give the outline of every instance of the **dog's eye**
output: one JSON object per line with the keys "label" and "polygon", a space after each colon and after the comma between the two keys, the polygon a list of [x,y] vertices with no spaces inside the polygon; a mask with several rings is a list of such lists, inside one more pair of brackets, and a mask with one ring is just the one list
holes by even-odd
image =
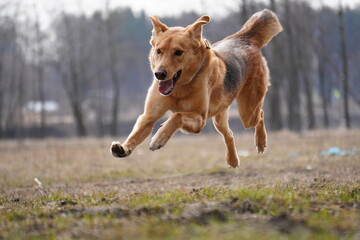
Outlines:
{"label": "dog's eye", "polygon": [[174,54],[177,56],[181,56],[183,53],[184,52],[180,50],[176,50]]}
{"label": "dog's eye", "polygon": [[157,54],[161,54],[161,50],[159,49],[156,50]]}

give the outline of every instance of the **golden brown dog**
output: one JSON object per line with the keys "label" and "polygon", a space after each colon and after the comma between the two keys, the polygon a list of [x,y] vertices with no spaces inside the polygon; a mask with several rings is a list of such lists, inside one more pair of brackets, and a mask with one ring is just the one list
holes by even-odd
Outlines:
{"label": "golden brown dog", "polygon": [[266,145],[266,133],[262,108],[264,99],[269,83],[269,76],[267,64],[260,51],[275,35],[282,31],[282,27],[276,15],[272,12],[266,9],[253,15],[245,24],[240,31],[216,43],[211,48],[202,35],[202,26],[210,21],[210,16],[203,16],[186,28],[176,27],[169,28],[156,17],[150,17],[153,27],[152,36],[150,42],[152,46],[149,56],[151,68],[154,74],[154,80],[148,91],[144,112],[137,120],[133,130],[124,143],[113,142],[110,151],[114,157],[126,157],[150,134],[155,123],[169,110],[173,112],[172,116],[164,122],[152,139],[150,145],[150,150],[156,150],[164,146],[167,142],[179,129],[189,133],[199,133],[204,126],[208,118],[213,118],[213,123],[218,132],[222,135],[227,148],[226,155],[226,161],[232,167],[237,167],[239,162],[232,132],[228,125],[229,105],[236,99],[241,120],[245,128],[255,127],[255,144],[259,153],[264,152]]}

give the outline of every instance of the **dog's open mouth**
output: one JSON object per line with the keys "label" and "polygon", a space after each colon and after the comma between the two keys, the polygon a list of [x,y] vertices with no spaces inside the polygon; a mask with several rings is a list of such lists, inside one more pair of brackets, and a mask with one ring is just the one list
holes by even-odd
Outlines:
{"label": "dog's open mouth", "polygon": [[179,70],[173,77],[172,79],[166,80],[159,80],[158,87],[160,93],[165,96],[170,95],[173,91],[175,85],[178,79],[179,79],[182,72],[182,70]]}

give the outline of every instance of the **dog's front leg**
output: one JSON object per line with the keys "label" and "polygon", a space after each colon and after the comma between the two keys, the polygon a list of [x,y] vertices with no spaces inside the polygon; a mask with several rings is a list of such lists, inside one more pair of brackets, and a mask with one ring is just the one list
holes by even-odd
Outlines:
{"label": "dog's front leg", "polygon": [[146,137],[150,134],[153,127],[157,119],[153,117],[146,114],[141,114],[138,118],[131,133],[123,144],[120,144],[120,142],[113,142],[111,146],[111,152],[114,157],[126,157],[130,155],[134,148],[142,142],[143,142]]}
{"label": "dog's front leg", "polygon": [[164,146],[171,137],[175,134],[178,129],[181,129],[187,132],[194,133],[199,133],[205,124],[206,120],[205,114],[201,114],[196,112],[176,112],[163,124],[154,136],[151,141],[150,146],[150,150],[155,150],[159,149]]}
{"label": "dog's front leg", "polygon": [[143,142],[150,134],[156,121],[158,121],[165,113],[168,109],[168,102],[164,101],[158,93],[157,95],[157,86],[156,81],[149,90],[145,105],[144,113],[139,116],[130,134],[124,143],[120,144],[120,142],[113,142],[110,148],[111,153],[114,157],[118,157],[120,158],[129,156],[136,146]]}

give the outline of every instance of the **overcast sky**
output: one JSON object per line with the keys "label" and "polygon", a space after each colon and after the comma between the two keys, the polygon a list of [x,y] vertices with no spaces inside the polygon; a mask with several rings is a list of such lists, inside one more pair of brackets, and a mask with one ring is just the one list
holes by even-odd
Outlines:
{"label": "overcast sky", "polygon": [[[224,16],[229,11],[237,8],[242,0],[177,0],[179,1],[163,0],[109,0],[111,8],[122,6],[123,7],[127,6],[132,8],[137,13],[143,10],[149,15],[170,16],[177,15],[184,11],[195,11],[201,14],[209,14],[214,18]],[[16,2],[20,3],[21,7],[24,9],[38,9],[35,11],[39,12],[41,20],[45,25],[50,20],[51,16],[64,10],[68,12],[77,13],[83,10],[86,14],[90,14],[97,10],[103,10],[105,5],[106,0],[0,0],[2,2],[14,4]],[[360,0],[342,0],[344,5],[352,7],[360,4]],[[337,7],[340,0],[323,0],[324,4],[333,7]],[[315,6],[319,6],[321,1],[322,0],[308,0]],[[265,2],[270,2],[267,0],[262,0]]]}

